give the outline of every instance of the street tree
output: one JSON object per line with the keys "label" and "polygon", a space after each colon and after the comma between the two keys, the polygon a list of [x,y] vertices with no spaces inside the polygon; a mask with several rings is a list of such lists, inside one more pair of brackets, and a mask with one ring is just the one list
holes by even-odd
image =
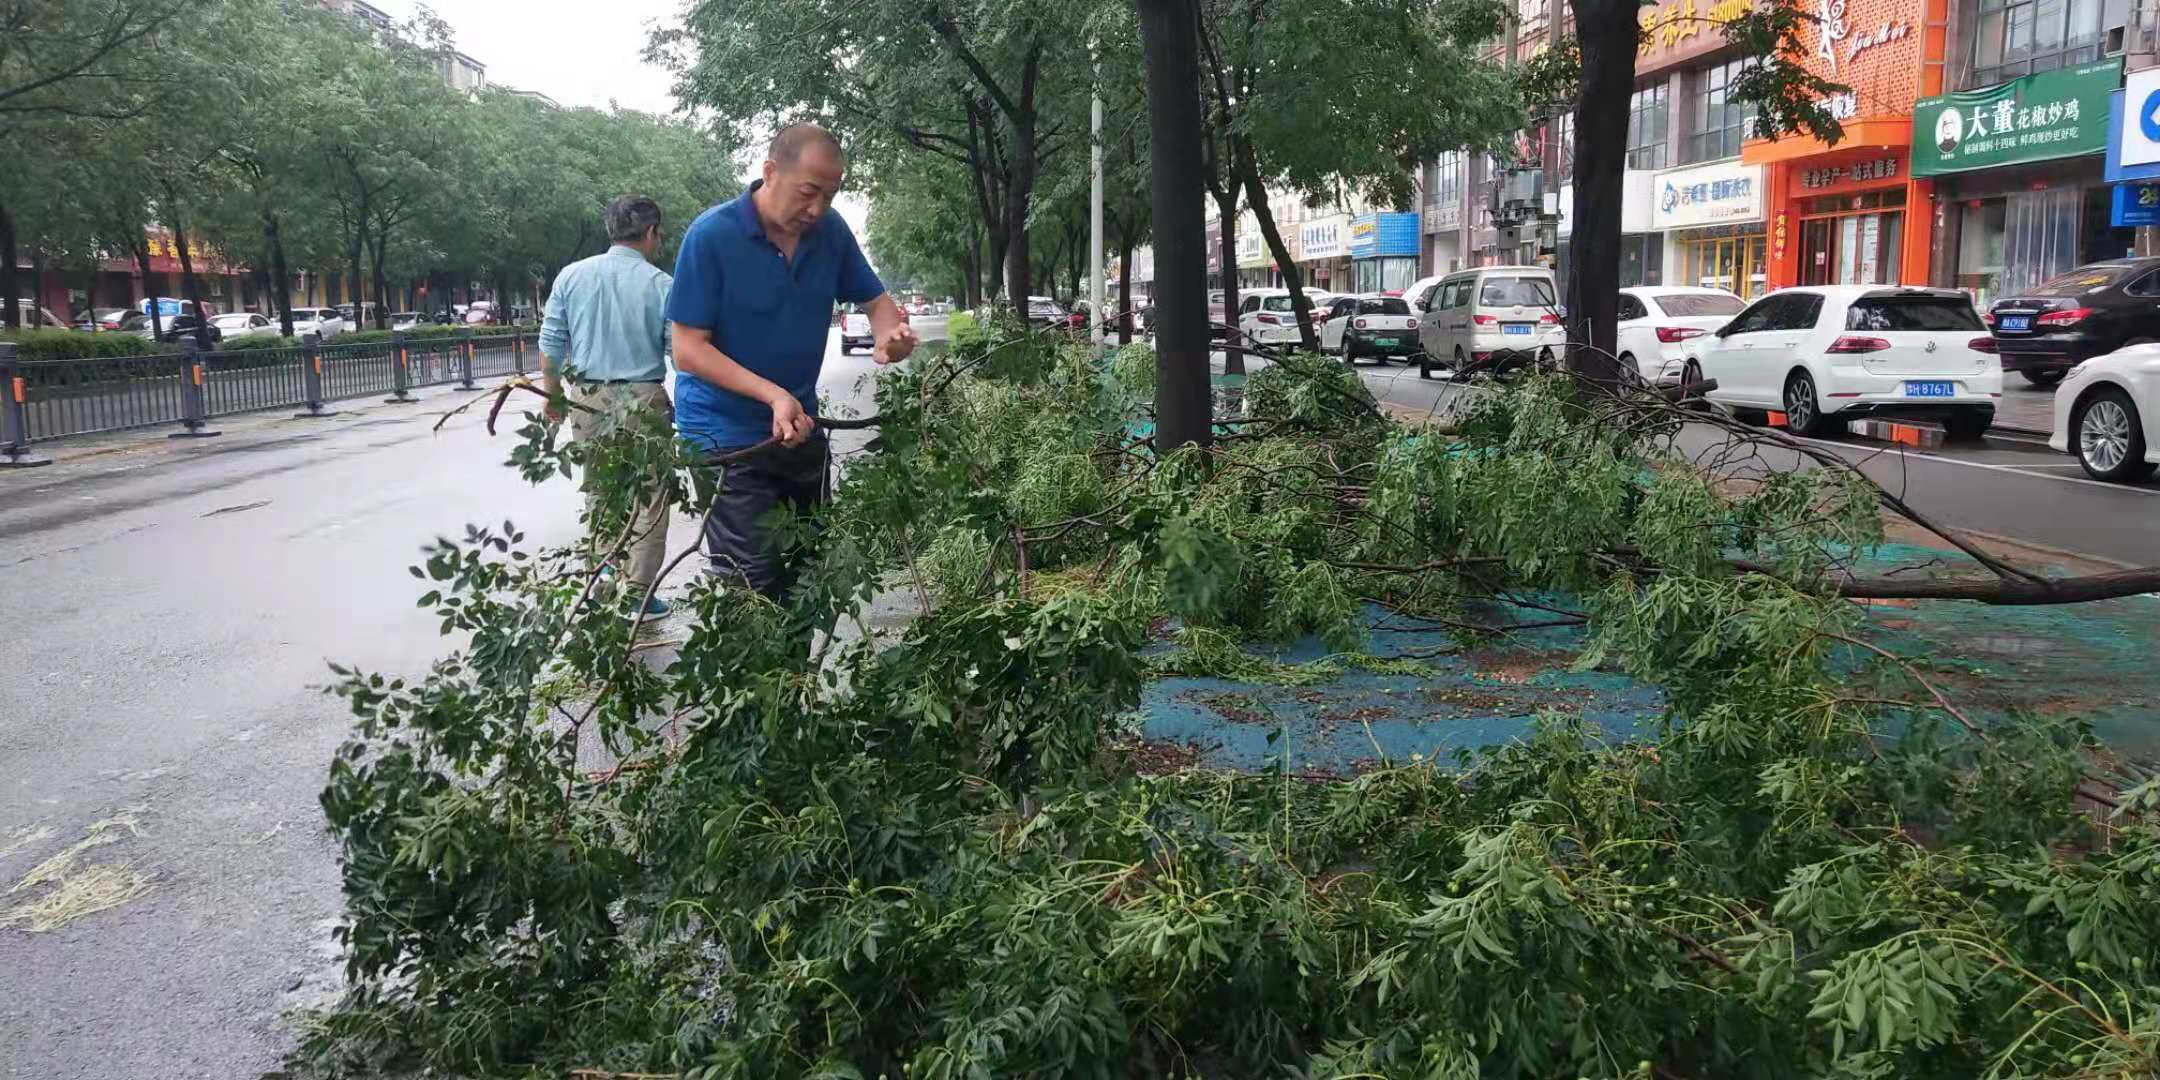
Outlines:
{"label": "street tree", "polygon": [[[1556,98],[1571,99],[1576,118],[1573,220],[1563,297],[1569,329],[1569,370],[1608,386],[1623,377],[1615,355],[1624,174],[1628,140],[1629,110],[1643,9],[1635,0],[1572,0],[1577,41],[1551,53],[1558,76],[1549,80],[1563,88]],[[1827,107],[1827,97],[1846,88],[1812,73],[1802,62],[1807,50],[1801,36],[1817,19],[1798,4],[1773,3],[1759,6],[1724,25],[1723,32],[1739,48],[1745,62],[1730,91],[1735,99],[1755,106],[1754,134],[1768,139],[1798,132],[1835,145],[1843,129]]]}
{"label": "street tree", "polygon": [[[179,72],[151,60],[166,34],[182,27],[208,0],[16,0],[0,5],[0,147],[77,145],[85,126],[140,117],[164,98],[179,82]],[[56,190],[50,182],[54,155],[8,153],[0,163],[0,326],[20,327],[22,284],[18,278],[18,216],[21,200]]]}
{"label": "street tree", "polygon": [[1212,440],[1205,237],[1200,190],[1190,181],[1202,173],[1202,101],[1198,84],[1200,19],[1199,0],[1136,0],[1139,37],[1143,47],[1152,163],[1150,202],[1155,237],[1156,347],[1155,444],[1158,454],[1168,454],[1188,446],[1206,447]]}
{"label": "street tree", "polygon": [[1304,349],[1317,350],[1318,342],[1300,271],[1275,219],[1268,192],[1287,190],[1316,205],[1339,203],[1354,192],[1376,206],[1414,207],[1413,177],[1421,164],[1446,151],[1493,146],[1523,123],[1524,105],[1518,83],[1508,68],[1478,58],[1479,48],[1503,28],[1504,5],[1487,0],[1204,0],[1201,39],[1203,87],[1208,103],[1211,190],[1225,223],[1223,260],[1229,278],[1236,191],[1242,195],[1292,298]]}
{"label": "street tree", "polygon": [[981,242],[982,224],[959,165],[934,155],[914,155],[873,176],[867,225],[868,253],[886,280],[910,280],[930,292],[956,296],[970,309],[981,302],[984,261]]}
{"label": "street tree", "polygon": [[899,149],[942,156],[965,169],[995,259],[1003,265],[1006,299],[1023,317],[1033,262],[1028,231],[1038,178],[1048,161],[1086,145],[1086,94],[1091,82],[1088,46],[1107,2],[1068,4],[1050,0],[958,6],[923,0],[695,0],[685,8],[683,24],[656,33],[649,53],[677,71],[677,95],[685,104],[733,119],[745,142],[783,122],[815,119],[838,129],[853,158],[876,161]]}
{"label": "street tree", "polygon": [[223,63],[221,99],[208,105],[222,133],[209,163],[213,174],[199,216],[202,233],[231,254],[252,252],[284,336],[292,336],[291,262],[285,233],[292,219],[321,215],[327,208],[319,193],[333,178],[324,171],[314,129],[320,118],[291,105],[305,97],[322,66],[333,62],[336,52],[353,47],[351,35],[325,11],[249,0],[224,0],[225,10],[237,13],[250,35],[278,41],[279,48],[251,53],[245,63]]}

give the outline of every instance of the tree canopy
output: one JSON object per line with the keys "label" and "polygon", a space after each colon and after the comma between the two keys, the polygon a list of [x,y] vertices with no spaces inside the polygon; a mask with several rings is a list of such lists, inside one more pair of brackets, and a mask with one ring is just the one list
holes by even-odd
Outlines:
{"label": "tree canopy", "polygon": [[[366,280],[386,317],[402,287],[426,288],[446,304],[450,287],[483,283],[505,298],[537,281],[543,289],[564,264],[605,248],[598,215],[609,199],[636,191],[660,201],[674,236],[704,207],[733,193],[735,170],[728,133],[636,111],[557,107],[495,87],[467,93],[445,85],[436,64],[451,45],[444,25],[426,13],[392,34],[315,6],[263,0],[107,0],[81,4],[31,0],[11,8],[27,35],[0,45],[0,123],[11,145],[67,146],[62,155],[9,155],[0,164],[0,237],[58,265],[91,268],[105,259],[136,257],[147,268],[145,232],[159,229],[280,285],[299,269],[336,277],[348,301]],[[12,252],[0,259],[0,293],[19,294]],[[274,47],[233,49],[239,40],[274,42]]]}

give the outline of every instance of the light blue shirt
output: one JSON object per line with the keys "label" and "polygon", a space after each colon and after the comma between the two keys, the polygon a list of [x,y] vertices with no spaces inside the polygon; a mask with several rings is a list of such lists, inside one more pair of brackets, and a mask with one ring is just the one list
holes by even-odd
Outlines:
{"label": "light blue shirt", "polygon": [[539,342],[541,350],[558,371],[571,368],[582,381],[660,381],[666,377],[670,336],[666,311],[673,279],[670,274],[647,261],[635,248],[617,243],[606,252],[570,264],[559,273],[549,297]]}

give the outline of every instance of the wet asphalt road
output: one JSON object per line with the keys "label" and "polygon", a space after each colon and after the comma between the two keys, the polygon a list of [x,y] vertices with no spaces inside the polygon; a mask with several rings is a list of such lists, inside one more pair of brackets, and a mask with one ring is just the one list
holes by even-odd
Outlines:
{"label": "wet asphalt road", "polygon": [[[233,418],[218,439],[171,441],[141,434],[59,451],[56,466],[0,474],[0,622],[9,629],[0,670],[0,912],[41,890],[6,894],[36,864],[85,836],[92,823],[135,807],[140,831],[86,852],[82,866],[124,865],[151,876],[145,896],[41,934],[0,926],[0,1078],[254,1078],[273,1068],[290,1041],[279,1014],[333,993],[340,978],[330,934],[340,907],[335,856],[317,802],[326,763],[350,726],[339,701],[322,693],[328,660],[396,674],[418,674],[445,649],[407,571],[434,535],[460,536],[467,521],[514,521],[536,544],[570,540],[576,525],[576,493],[566,480],[532,489],[501,465],[509,438],[488,439],[477,409],[431,434],[436,416],[466,395],[428,389],[417,406],[382,406],[369,399],[336,419]],[[870,411],[854,384],[872,366],[866,356],[840,358],[833,341],[823,384],[830,399]],[[675,522],[673,549],[695,542],[695,523]],[[919,319],[925,337],[941,336],[943,326]]]}

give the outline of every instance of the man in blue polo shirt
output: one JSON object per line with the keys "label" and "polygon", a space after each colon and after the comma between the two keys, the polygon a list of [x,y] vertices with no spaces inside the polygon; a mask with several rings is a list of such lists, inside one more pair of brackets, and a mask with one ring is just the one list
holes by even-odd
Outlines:
{"label": "man in blue polo shirt", "polygon": [[773,140],[759,180],[739,197],[704,211],[689,227],[681,245],[667,311],[677,369],[676,427],[686,440],[718,456],[772,441],[775,445],[727,465],[704,528],[709,570],[736,578],[775,601],[785,597],[795,575],[773,550],[760,519],[779,505],[806,514],[829,498],[829,448],[816,424],[817,390],[835,300],[867,305],[878,364],[902,361],[917,344],[914,333],[861,252],[848,225],[830,206],[841,185],[846,161],[835,138],[814,124],[784,127]]}

